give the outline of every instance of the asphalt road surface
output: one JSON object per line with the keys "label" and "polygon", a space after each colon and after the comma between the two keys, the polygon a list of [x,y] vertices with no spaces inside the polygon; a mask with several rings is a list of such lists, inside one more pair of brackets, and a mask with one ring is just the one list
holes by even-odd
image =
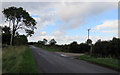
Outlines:
{"label": "asphalt road surface", "polygon": [[34,57],[38,67],[40,71],[40,73],[116,73],[118,72],[107,68],[96,65],[82,60],[74,59],[74,58],[62,55],[55,52],[51,52],[46,50],[44,50],[40,48],[30,45],[30,47],[32,51]]}

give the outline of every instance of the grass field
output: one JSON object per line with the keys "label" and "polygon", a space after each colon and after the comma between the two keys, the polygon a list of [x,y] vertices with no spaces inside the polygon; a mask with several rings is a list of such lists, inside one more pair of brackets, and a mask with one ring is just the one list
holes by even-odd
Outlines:
{"label": "grass field", "polygon": [[3,58],[2,65],[2,72],[5,73],[39,73],[38,69],[32,54],[30,48],[27,46],[8,46],[2,49],[2,60]]}
{"label": "grass field", "polygon": [[98,64],[102,66],[103,66],[114,69],[115,70],[120,70],[120,68],[118,64],[119,64],[118,60],[114,58],[99,58],[91,57],[88,55],[83,55],[79,57],[81,58],[79,59],[83,60],[96,64]]}

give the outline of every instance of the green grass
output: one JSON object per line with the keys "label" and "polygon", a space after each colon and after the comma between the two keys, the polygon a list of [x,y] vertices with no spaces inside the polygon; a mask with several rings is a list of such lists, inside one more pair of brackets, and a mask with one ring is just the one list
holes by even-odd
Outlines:
{"label": "green grass", "polygon": [[3,58],[2,65],[2,72],[5,73],[39,73],[37,66],[34,59],[31,51],[29,47],[27,46],[9,46],[2,49],[2,60]]}
{"label": "green grass", "polygon": [[91,57],[88,55],[84,55],[80,56],[80,59],[83,60],[97,64],[102,65],[100,66],[104,66],[115,70],[120,70],[120,67],[118,65],[119,63],[117,59],[113,58],[99,58]]}

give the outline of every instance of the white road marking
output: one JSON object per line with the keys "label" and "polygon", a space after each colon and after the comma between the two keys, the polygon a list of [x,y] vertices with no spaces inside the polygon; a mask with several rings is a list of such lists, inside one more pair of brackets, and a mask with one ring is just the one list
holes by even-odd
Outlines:
{"label": "white road marking", "polygon": [[65,55],[61,54],[62,57],[68,57]]}

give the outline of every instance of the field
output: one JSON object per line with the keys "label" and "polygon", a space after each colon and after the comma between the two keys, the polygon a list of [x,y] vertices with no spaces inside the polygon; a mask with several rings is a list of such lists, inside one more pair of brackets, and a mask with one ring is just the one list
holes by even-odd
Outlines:
{"label": "field", "polygon": [[30,48],[27,46],[8,46],[2,49],[2,55],[3,53],[2,58],[3,59],[2,66],[2,73],[39,73],[37,66],[31,52]]}

